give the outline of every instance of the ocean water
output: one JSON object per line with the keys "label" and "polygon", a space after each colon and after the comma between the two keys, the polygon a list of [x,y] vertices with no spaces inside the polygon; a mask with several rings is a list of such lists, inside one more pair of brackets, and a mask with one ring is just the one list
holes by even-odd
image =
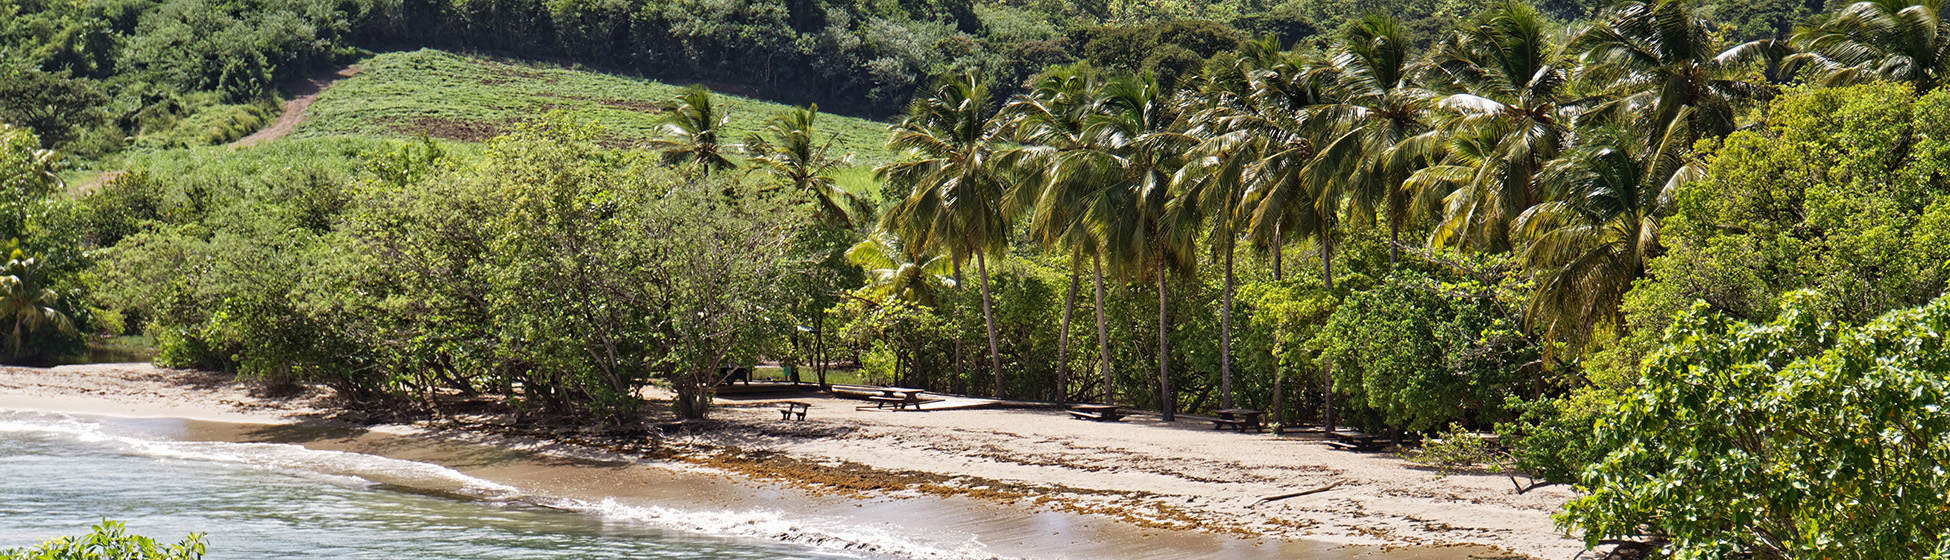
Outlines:
{"label": "ocean water", "polygon": [[53,414],[0,411],[0,549],[31,546],[49,537],[82,534],[102,517],[127,521],[130,531],[170,543],[191,532],[206,533],[211,560],[250,560],[366,558],[411,560],[640,558],[644,559],[877,558],[879,553],[848,550],[846,543],[814,545],[781,542],[748,533],[772,520],[760,518],[723,519],[725,513],[661,511],[610,504],[544,500],[523,495],[519,489],[470,476],[442,466],[356,453],[316,450],[289,444],[174,441],[168,424],[92,419]]}

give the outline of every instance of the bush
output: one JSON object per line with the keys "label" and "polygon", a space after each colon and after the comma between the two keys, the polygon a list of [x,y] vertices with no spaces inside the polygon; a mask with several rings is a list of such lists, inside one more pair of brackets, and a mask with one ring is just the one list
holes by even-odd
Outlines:
{"label": "bush", "polygon": [[0,559],[9,560],[201,560],[207,551],[202,534],[192,533],[176,544],[161,544],[149,537],[127,534],[125,524],[119,521],[104,520],[92,527],[90,534],[78,537],[57,537],[30,549],[12,549],[0,552]]}

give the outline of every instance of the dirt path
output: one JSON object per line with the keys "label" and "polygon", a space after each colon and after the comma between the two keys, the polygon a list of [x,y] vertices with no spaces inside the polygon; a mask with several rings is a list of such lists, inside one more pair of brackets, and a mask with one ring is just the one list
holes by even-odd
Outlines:
{"label": "dirt path", "polygon": [[352,76],[362,69],[357,66],[350,66],[332,73],[320,75],[292,87],[293,98],[283,103],[281,113],[273,123],[265,128],[231,143],[231,147],[245,147],[284,137],[294,130],[305,118],[305,111],[313,102],[319,94],[341,79]]}

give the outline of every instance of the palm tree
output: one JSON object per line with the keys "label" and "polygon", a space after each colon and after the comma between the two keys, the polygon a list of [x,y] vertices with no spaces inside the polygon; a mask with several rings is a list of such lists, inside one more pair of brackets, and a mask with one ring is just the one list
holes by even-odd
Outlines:
{"label": "palm tree", "polygon": [[1941,86],[1950,73],[1950,25],[1945,22],[1946,3],[1942,0],[1868,0],[1850,4],[1835,14],[1793,34],[1791,43],[1802,52],[1788,57],[1789,68],[1803,64],[1812,65],[1818,82],[1824,85],[1843,85],[1878,79],[1910,83],[1920,95]]}
{"label": "palm tree", "polygon": [[867,271],[867,292],[886,297],[890,297],[928,307],[936,306],[941,288],[954,288],[955,282],[947,276],[950,266],[947,257],[929,253],[922,244],[910,242],[886,230],[876,229],[845,253],[846,261]]}
{"label": "palm tree", "polygon": [[55,307],[59,304],[59,295],[42,284],[38,274],[38,259],[26,256],[16,248],[8,261],[0,271],[0,319],[11,318],[14,324],[10,340],[9,359],[17,361],[22,357],[21,353],[23,334],[51,325],[62,332],[72,334],[76,330],[71,320]]}
{"label": "palm tree", "polygon": [[[1656,0],[1652,3],[1626,2],[1615,5],[1605,20],[1576,34],[1566,49],[1581,56],[1580,77],[1605,91],[1608,101],[1590,106],[1581,119],[1614,123],[1646,132],[1645,142],[1677,141],[1688,147],[1699,138],[1725,135],[1735,130],[1738,103],[1771,96],[1769,87],[1741,80],[1738,74],[1752,48],[1716,53],[1711,24],[1695,15],[1687,0]],[[1652,145],[1654,153],[1668,149]]]}
{"label": "palm tree", "polygon": [[1427,145],[1404,143],[1430,129],[1425,117],[1432,107],[1434,94],[1414,83],[1412,41],[1406,30],[1385,13],[1373,12],[1356,21],[1341,38],[1338,53],[1330,59],[1337,103],[1315,109],[1338,123],[1342,134],[1321,148],[1317,163],[1349,194],[1350,212],[1370,220],[1378,213],[1385,214],[1390,230],[1390,264],[1398,260],[1400,229],[1409,212],[1407,193],[1401,187],[1408,174],[1428,159],[1400,149]]}
{"label": "palm tree", "polygon": [[1455,245],[1482,251],[1504,251],[1511,248],[1510,225],[1523,211],[1543,201],[1544,194],[1535,177],[1544,163],[1556,157],[1571,133],[1572,110],[1560,99],[1566,79],[1551,45],[1562,43],[1546,19],[1530,4],[1506,0],[1486,10],[1454,36],[1438,44],[1432,53],[1429,78],[1457,91],[1438,102],[1449,118],[1430,137],[1443,142],[1443,162],[1415,171],[1403,190],[1417,194],[1422,207],[1434,206],[1440,197],[1443,217],[1431,235],[1430,246]]}
{"label": "palm tree", "polygon": [[1002,202],[1016,181],[1002,164],[997,143],[1001,125],[991,112],[989,90],[971,74],[944,78],[935,85],[928,97],[915,102],[902,122],[894,126],[889,147],[910,153],[913,157],[876,168],[875,173],[880,180],[910,187],[912,192],[883,215],[883,227],[946,249],[959,272],[959,264],[972,256],[978,266],[995,397],[1003,396],[1003,384],[988,279],[987,255],[1002,250],[1010,233]]}
{"label": "palm tree", "polygon": [[1117,77],[1105,86],[1098,114],[1091,117],[1086,131],[1087,147],[1064,153],[1056,173],[1077,184],[1095,186],[1081,197],[1082,218],[1103,242],[1102,254],[1127,275],[1154,272],[1159,295],[1159,345],[1160,411],[1166,421],[1175,421],[1175,402],[1169,374],[1169,336],[1168,273],[1191,267],[1196,225],[1169,221],[1180,215],[1169,211],[1173,198],[1172,177],[1185,158],[1184,154],[1198,142],[1193,137],[1170,129],[1172,121],[1156,80],[1149,75]]}
{"label": "palm tree", "polygon": [[[1703,177],[1704,167],[1686,151],[1655,152],[1642,139],[1643,132],[1614,126],[1582,133],[1577,143],[1540,173],[1552,200],[1526,210],[1516,222],[1523,245],[1521,257],[1527,267],[1538,274],[1538,285],[1524,316],[1531,328],[1575,347],[1587,338],[1594,325],[1617,319],[1619,303],[1634,281],[1643,276],[1645,261],[1659,251],[1659,229],[1656,216],[1678,186]],[[1684,110],[1675,118],[1690,118]]]}
{"label": "palm tree", "polygon": [[693,165],[705,174],[735,168],[735,164],[726,155],[727,147],[722,144],[723,129],[729,121],[729,108],[721,108],[716,105],[710,91],[699,84],[684,89],[671,103],[668,109],[670,113],[661,128],[666,138],[649,141],[650,147],[660,151],[666,165]]}
{"label": "palm tree", "polygon": [[795,191],[809,195],[818,206],[818,218],[829,225],[850,229],[856,226],[856,217],[868,215],[872,210],[865,200],[839,187],[836,180],[829,175],[831,170],[849,165],[853,154],[834,157],[831,153],[837,133],[820,142],[814,125],[819,114],[817,105],[792,110],[773,118],[766,127],[764,135],[754,134],[748,137],[743,147],[755,169],[764,171],[790,186]]}
{"label": "palm tree", "polygon": [[1100,270],[1096,277],[1098,334],[1106,404],[1112,401],[1108,345],[1102,297],[1101,242],[1080,218],[1080,197],[1094,187],[1060,174],[1062,153],[1085,148],[1087,123],[1099,106],[1104,81],[1100,73],[1083,62],[1075,65],[1054,68],[1044,74],[1022,98],[1004,107],[1016,140],[1026,146],[1013,154],[1010,164],[1034,172],[1034,180],[1022,181],[1008,199],[1011,214],[1028,214],[1030,234],[1046,247],[1067,247],[1071,254],[1070,283],[1061,324],[1057,362],[1057,401],[1067,401],[1069,336],[1081,274],[1081,258],[1087,251]]}

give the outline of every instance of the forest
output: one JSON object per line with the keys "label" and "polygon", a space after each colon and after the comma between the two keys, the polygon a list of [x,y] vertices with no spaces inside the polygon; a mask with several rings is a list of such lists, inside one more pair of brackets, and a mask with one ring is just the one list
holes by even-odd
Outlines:
{"label": "forest", "polygon": [[[1712,2],[1390,2],[1387,11],[1351,2],[911,1],[381,1],[31,0],[0,7],[0,181],[4,181],[6,356],[11,363],[59,362],[103,335],[152,336],[162,364],[332,386],[347,407],[411,416],[494,402],[538,422],[617,424],[641,417],[646,385],[674,388],[677,416],[704,418],[720,367],[769,361],[828,385],[839,364],[863,380],[1018,400],[1119,403],[1172,416],[1240,406],[1269,410],[1276,425],[1499,433],[1513,470],[1582,492],[1557,519],[1589,542],[1655,537],[1677,558],[1891,558],[1950,554],[1950,481],[1937,470],[1950,456],[1943,341],[1950,263],[1950,32],[1940,0],[1873,0],[1843,5]],[[219,146],[269,122],[285,83],[381,52],[422,46],[705,84],[655,99],[656,127],[619,137],[609,122],[563,111],[539,112],[483,140],[364,132],[303,136],[238,150]],[[750,123],[717,88],[805,106]],[[889,117],[884,146],[838,142],[850,116]],[[454,55],[423,50],[390,63],[429,68]],[[87,186],[69,183],[81,169],[116,170]]]}

